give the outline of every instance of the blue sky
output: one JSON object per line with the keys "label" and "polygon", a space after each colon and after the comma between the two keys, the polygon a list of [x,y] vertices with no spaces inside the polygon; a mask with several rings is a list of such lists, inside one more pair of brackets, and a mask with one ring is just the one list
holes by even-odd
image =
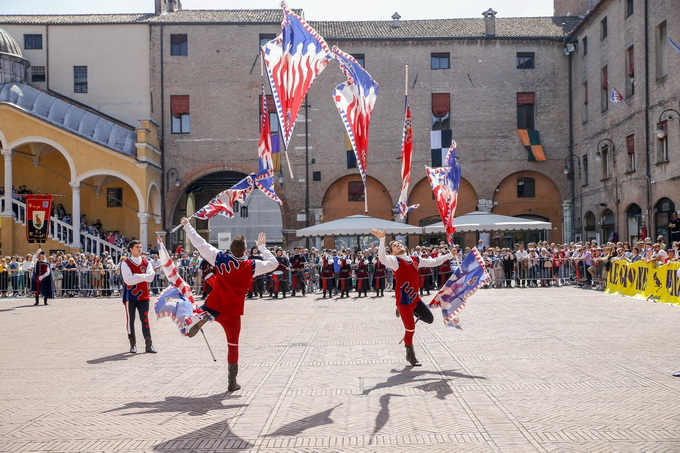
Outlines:
{"label": "blue sky", "polygon": [[[388,20],[397,11],[403,20],[469,17],[482,17],[481,13],[489,8],[495,9],[500,17],[552,16],[553,0],[486,0],[479,3],[460,0],[333,0],[289,0],[288,7],[304,9],[307,20]],[[69,14],[153,12],[154,0],[0,0],[0,14]],[[281,3],[277,0],[182,0],[183,9],[277,9]]]}

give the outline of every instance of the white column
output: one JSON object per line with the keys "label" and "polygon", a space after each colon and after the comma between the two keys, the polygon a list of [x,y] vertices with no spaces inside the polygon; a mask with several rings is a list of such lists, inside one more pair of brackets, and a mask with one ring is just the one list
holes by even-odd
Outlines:
{"label": "white column", "polygon": [[143,252],[146,251],[148,247],[148,225],[149,213],[145,213],[139,212],[137,215],[139,219],[140,223],[140,239]]}
{"label": "white column", "polygon": [[569,243],[574,240],[573,235],[573,230],[572,205],[572,200],[566,200],[562,203],[563,215],[563,243]]}
{"label": "white column", "polygon": [[80,237],[81,239],[80,228],[81,220],[80,183],[70,183],[72,190],[72,218],[73,236],[73,240],[71,246],[72,248],[81,249],[81,244]]}
{"label": "white column", "polygon": [[12,178],[12,149],[2,149],[2,153],[4,157],[4,187],[5,191],[4,200],[4,209],[1,215],[3,217],[12,217],[12,187],[13,183]]}

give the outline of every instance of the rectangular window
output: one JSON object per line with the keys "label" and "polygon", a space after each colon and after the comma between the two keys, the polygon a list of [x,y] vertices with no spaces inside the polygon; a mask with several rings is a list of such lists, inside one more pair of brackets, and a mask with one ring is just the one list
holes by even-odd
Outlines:
{"label": "rectangular window", "polygon": [[601,40],[603,40],[607,37],[608,33],[608,25],[607,18],[606,16],[601,20],[600,24],[601,36]]}
{"label": "rectangular window", "polygon": [[43,49],[42,40],[42,34],[24,34],[24,49]]}
{"label": "rectangular window", "polygon": [[668,73],[667,54],[666,50],[668,47],[666,21],[662,21],[656,28],[655,37],[655,57],[656,79],[660,79],[666,77]]}
{"label": "rectangular window", "polygon": [[604,144],[600,149],[601,153],[601,172],[603,180],[610,178],[611,175],[610,170],[610,157],[609,148],[608,144]]}
{"label": "rectangular window", "polygon": [[321,181],[321,171],[313,171],[312,174],[312,180],[317,182],[320,181]]}
{"label": "rectangular window", "polygon": [[[276,108],[273,97],[272,95],[266,95],[267,108],[269,119],[269,124],[270,134],[278,134],[279,130],[279,123],[278,116],[276,112]],[[260,94],[258,101],[259,111],[259,115],[261,115],[262,100]],[[258,115],[258,121],[260,118]],[[272,137],[272,141],[275,139]]]}
{"label": "rectangular window", "polygon": [[123,188],[107,188],[106,192],[107,200],[107,207],[123,207]]}
{"label": "rectangular window", "polygon": [[432,130],[451,130],[450,121],[450,93],[432,93],[431,99],[432,105]]}
{"label": "rectangular window", "polygon": [[185,95],[179,96],[170,96],[171,112],[172,121],[171,128],[171,133],[176,134],[186,134],[190,133],[190,97]]}
{"label": "rectangular window", "polygon": [[46,70],[45,66],[32,66],[31,69],[31,75],[32,81],[33,83],[42,82],[46,82]]}
{"label": "rectangular window", "polygon": [[535,197],[535,178],[518,178],[517,183],[517,198],[531,198]]}
{"label": "rectangular window", "polygon": [[534,69],[535,53],[533,52],[518,52],[516,55],[516,65],[517,69]]}
{"label": "rectangular window", "polygon": [[[656,137],[656,163],[668,162],[668,136],[666,135],[663,139]],[[657,130],[662,130],[668,132],[667,121],[665,120],[657,124]]]}
{"label": "rectangular window", "polygon": [[74,80],[74,93],[88,93],[88,66],[73,66]]}
{"label": "rectangular window", "polygon": [[606,65],[601,70],[601,87],[600,91],[601,111],[604,112],[608,110],[608,104],[609,100],[608,91],[608,70]]}
{"label": "rectangular window", "polygon": [[626,93],[626,97],[629,97],[633,95],[635,91],[635,82],[634,75],[635,77],[634,58],[634,47],[630,46],[626,51],[626,75],[625,79],[626,83],[625,85]]}
{"label": "rectangular window", "polygon": [[634,0],[626,0],[625,9],[625,18],[627,18],[631,16],[633,14],[634,10]]}
{"label": "rectangular window", "polygon": [[365,202],[364,186],[362,181],[352,181],[348,183],[348,202]]}
{"label": "rectangular window", "polygon": [[517,93],[517,129],[535,129],[535,93]]}
{"label": "rectangular window", "polygon": [[446,52],[447,53],[431,53],[431,69],[435,70],[444,69],[450,69],[450,53]]}
{"label": "rectangular window", "polygon": [[583,56],[587,55],[588,51],[588,41],[587,36],[584,36],[582,40]]}
{"label": "rectangular window", "polygon": [[588,169],[588,156],[583,154],[582,158],[583,170],[583,185],[588,185],[589,178],[588,175],[589,174]]}
{"label": "rectangular window", "polygon": [[361,66],[365,68],[365,54],[361,53],[363,54],[352,54],[352,55],[357,61]]}
{"label": "rectangular window", "polygon": [[582,121],[583,123],[587,122],[588,116],[588,82],[586,81],[584,82],[583,83],[583,94],[582,115]]}
{"label": "rectangular window", "polygon": [[259,35],[259,46],[261,47],[276,38],[276,34],[266,33],[262,33],[260,34]]}
{"label": "rectangular window", "polygon": [[172,56],[188,56],[188,38],[187,34],[170,34],[170,45],[171,43],[170,54]]}
{"label": "rectangular window", "polygon": [[636,171],[635,158],[635,141],[634,133],[626,137],[627,155],[627,162],[626,171],[631,172]]}

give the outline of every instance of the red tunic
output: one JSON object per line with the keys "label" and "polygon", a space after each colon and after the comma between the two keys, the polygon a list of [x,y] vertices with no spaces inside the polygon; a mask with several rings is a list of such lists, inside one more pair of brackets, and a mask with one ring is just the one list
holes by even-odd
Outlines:
{"label": "red tunic", "polygon": [[234,257],[223,252],[219,252],[216,258],[215,265],[216,278],[212,289],[205,304],[210,308],[228,316],[238,316],[243,315],[245,297],[250,287],[253,278],[255,267],[254,260],[247,259],[243,260],[237,260]]}
{"label": "red tunic", "polygon": [[[125,285],[123,296],[123,303],[130,301],[150,301],[149,290],[149,286],[148,282],[140,282],[134,285]],[[130,259],[125,260],[125,263],[130,269],[133,274],[139,274],[146,273],[148,264],[146,260],[143,257],[139,266],[135,265]]]}
{"label": "red tunic", "polygon": [[397,305],[407,305],[421,301],[419,294],[419,282],[418,265],[419,261],[417,257],[411,257],[413,261],[409,262],[397,257],[399,266],[395,272],[394,270],[396,302]]}

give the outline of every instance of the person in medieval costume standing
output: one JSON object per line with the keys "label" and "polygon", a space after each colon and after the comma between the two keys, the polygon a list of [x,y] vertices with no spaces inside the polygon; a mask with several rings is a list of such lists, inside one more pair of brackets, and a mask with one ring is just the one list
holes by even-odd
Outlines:
{"label": "person in medieval costume standing", "polygon": [[135,324],[136,312],[139,316],[143,335],[145,341],[145,353],[157,353],[152,343],[148,316],[150,304],[149,284],[155,279],[155,271],[152,265],[142,255],[142,248],[140,240],[131,240],[127,246],[130,256],[120,262],[120,270],[123,281],[123,294],[122,301],[126,309],[127,330],[131,353],[137,353],[136,343]]}
{"label": "person in medieval costume standing", "polygon": [[241,388],[236,379],[238,374],[239,340],[241,325],[241,317],[244,313],[245,299],[254,277],[273,271],[278,265],[278,261],[266,247],[266,237],[265,233],[260,233],[256,244],[264,259],[260,261],[247,258],[246,240],[243,236],[238,237],[231,242],[229,254],[214,247],[204,240],[195,230],[186,218],[182,218],[181,222],[188,238],[201,255],[205,259],[215,266],[215,274],[214,285],[211,292],[202,309],[210,313],[223,328],[226,336],[228,348],[227,356],[228,370],[228,391],[235,391]]}
{"label": "person in medieval costume standing", "polygon": [[413,366],[421,366],[416,358],[413,346],[413,338],[415,330],[415,321],[414,316],[429,324],[433,322],[434,318],[429,308],[419,297],[420,283],[418,268],[423,267],[432,267],[437,266],[447,260],[451,259],[451,253],[441,255],[436,258],[422,258],[409,256],[406,247],[399,241],[392,241],[390,245],[391,255],[387,255],[385,249],[385,230],[372,229],[371,233],[379,239],[378,255],[379,259],[388,268],[394,272],[394,286],[398,316],[400,316],[405,329],[404,342],[406,349],[406,360]]}
{"label": "person in medieval costume standing", "polygon": [[35,295],[35,301],[34,305],[39,305],[39,299],[42,294],[44,305],[48,305],[47,299],[54,299],[54,289],[52,281],[52,276],[50,263],[45,258],[45,252],[39,249],[33,256],[32,261],[34,264],[31,282],[31,289]]}

